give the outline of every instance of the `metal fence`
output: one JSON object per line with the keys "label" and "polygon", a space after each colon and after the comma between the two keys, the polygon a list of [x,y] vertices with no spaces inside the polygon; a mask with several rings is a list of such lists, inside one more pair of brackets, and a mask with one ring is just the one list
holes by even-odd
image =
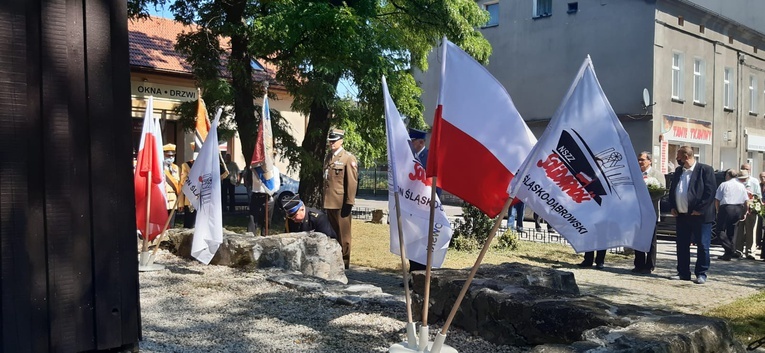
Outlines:
{"label": "metal fence", "polygon": [[375,166],[370,168],[360,168],[358,178],[358,194],[363,195],[385,195],[388,191],[388,183],[387,166]]}

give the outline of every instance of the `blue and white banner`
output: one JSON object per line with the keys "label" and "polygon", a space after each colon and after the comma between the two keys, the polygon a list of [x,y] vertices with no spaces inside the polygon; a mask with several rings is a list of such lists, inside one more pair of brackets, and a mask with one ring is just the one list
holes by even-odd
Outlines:
{"label": "blue and white banner", "polygon": [[623,246],[647,252],[650,247],[656,219],[656,215],[630,139],[610,105],[596,77],[591,61],[588,55],[558,110],[510,185],[509,194],[517,197],[564,236],[577,252],[591,251]]}
{"label": "blue and white banner", "polygon": [[[383,86],[386,122],[388,157],[388,162],[390,238],[390,251],[400,256],[399,228],[396,214],[395,193],[399,194],[400,219],[405,247],[405,257],[421,264],[427,264],[428,227],[429,223],[431,190],[430,179],[426,178],[424,168],[415,157],[411,149],[411,144],[406,127],[389,93],[385,77],[382,77]],[[436,268],[441,267],[444,261],[452,234],[452,229],[437,195],[435,201],[434,244],[432,255],[432,267]]]}

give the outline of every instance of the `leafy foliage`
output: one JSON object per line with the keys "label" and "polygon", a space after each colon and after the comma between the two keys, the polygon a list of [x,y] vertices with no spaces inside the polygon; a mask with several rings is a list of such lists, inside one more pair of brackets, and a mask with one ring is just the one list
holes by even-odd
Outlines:
{"label": "leafy foliage", "polygon": [[496,248],[501,249],[516,250],[519,245],[519,240],[517,235],[515,231],[510,228],[509,227],[506,231],[501,234],[498,238],[497,244],[495,246]]}
{"label": "leafy foliage", "polygon": [[464,202],[462,206],[463,214],[463,219],[459,220],[458,221],[453,233],[453,237],[455,241],[460,238],[471,238],[473,239],[482,246],[485,243],[494,224],[494,220],[490,218],[474,206]]}
{"label": "leafy foliage", "polygon": [[[401,113],[410,118],[410,126],[423,127],[421,92],[412,75],[412,69],[427,69],[427,55],[444,35],[482,62],[487,61],[491,51],[489,44],[476,29],[488,20],[488,15],[472,0],[344,0],[303,1],[299,0],[273,0],[267,1],[231,0],[128,0],[129,13],[134,17],[146,16],[147,6],[168,5],[178,21],[199,26],[197,31],[179,36],[177,49],[187,55],[200,84],[216,103],[233,102],[236,126],[239,131],[245,153],[252,151],[257,123],[252,97],[262,94],[262,89],[253,82],[252,59],[260,59],[275,70],[276,79],[294,99],[292,109],[309,116],[307,131],[301,146],[289,154],[291,163],[299,165],[301,178],[300,193],[309,204],[318,204],[322,179],[322,163],[326,150],[326,135],[331,125],[346,128],[347,149],[357,154],[364,164],[381,159],[385,149],[381,77],[386,75],[391,93]],[[355,105],[336,96],[336,88],[341,78],[349,79],[360,90]],[[280,150],[292,150],[287,134],[275,133]]]}

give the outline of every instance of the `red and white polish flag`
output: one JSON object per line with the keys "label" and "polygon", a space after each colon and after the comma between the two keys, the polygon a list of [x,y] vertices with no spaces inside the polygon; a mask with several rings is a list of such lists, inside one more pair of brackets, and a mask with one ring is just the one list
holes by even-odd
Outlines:
{"label": "red and white polish flag", "polygon": [[[162,137],[159,125],[153,118],[153,97],[149,96],[148,100],[143,125],[137,160],[134,182],[136,213],[136,226],[145,237],[148,233],[148,240],[151,241],[160,234],[168,217],[166,205],[165,184],[165,179],[161,165],[163,156],[161,151]],[[147,207],[149,207],[149,228],[146,230]],[[147,203],[147,191],[151,187],[150,202]],[[149,171],[151,171],[151,179],[149,179]]]}
{"label": "red and white polish flag", "polygon": [[427,170],[427,177],[437,176],[438,186],[480,209],[490,217],[498,215],[508,197],[507,189],[510,182],[537,141],[521,117],[505,88],[480,64],[454,44],[444,39],[442,49],[442,61],[440,91],[430,143]]}

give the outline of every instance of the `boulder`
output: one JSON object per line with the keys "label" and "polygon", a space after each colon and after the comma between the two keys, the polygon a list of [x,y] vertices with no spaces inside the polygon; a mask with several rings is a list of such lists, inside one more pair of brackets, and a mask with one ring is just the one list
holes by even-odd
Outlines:
{"label": "boulder", "polygon": [[[276,267],[324,279],[348,283],[345,275],[340,243],[321,233],[311,232],[287,233],[263,237],[255,237],[252,233],[238,234],[224,230],[223,241],[216,254],[210,264],[234,267],[265,268]],[[193,229],[174,229],[168,231],[168,240],[170,251],[179,256],[190,258]]]}
{"label": "boulder", "polygon": [[[482,265],[466,294],[453,321],[454,325],[494,343],[519,346],[535,346],[534,352],[585,352],[596,347],[598,352],[738,352],[742,346],[736,341],[726,323],[719,319],[690,315],[686,316],[629,305],[616,305],[598,297],[580,295],[573,273],[516,263],[505,263],[500,265]],[[446,320],[470,270],[435,269],[432,274],[428,322]],[[412,278],[413,286],[414,313],[419,314],[423,305],[424,271],[415,271]]]}

